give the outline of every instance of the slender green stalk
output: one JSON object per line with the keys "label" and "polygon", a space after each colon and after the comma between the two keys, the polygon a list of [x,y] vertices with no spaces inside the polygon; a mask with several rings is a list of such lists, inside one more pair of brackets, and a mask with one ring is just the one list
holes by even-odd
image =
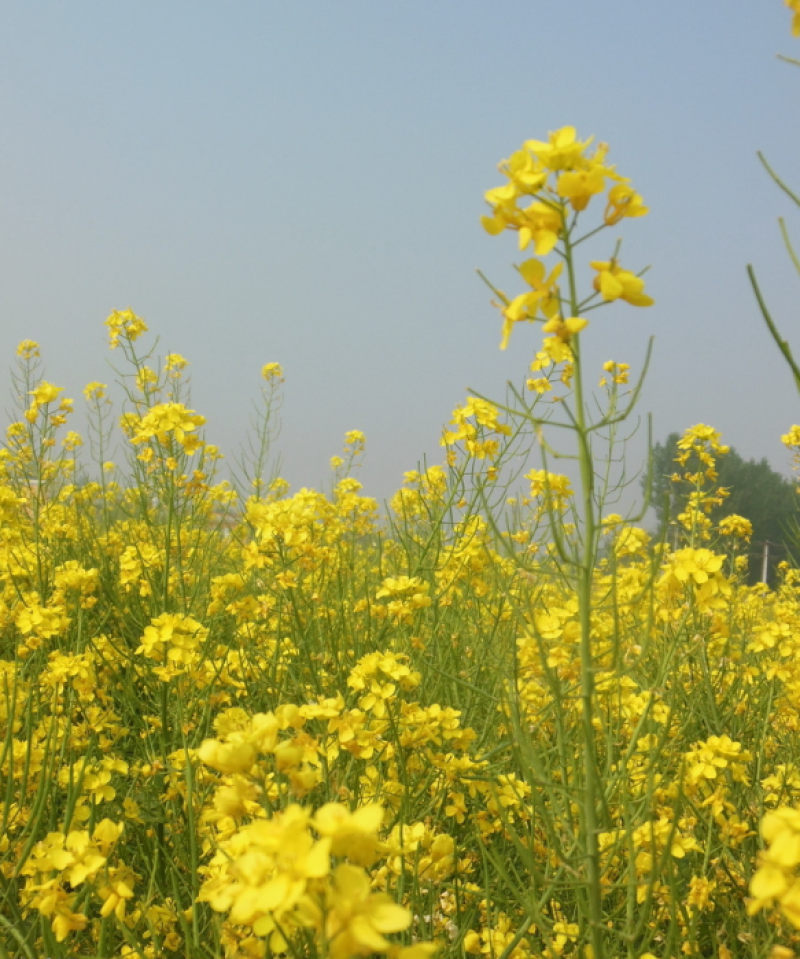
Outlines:
{"label": "slender green stalk", "polygon": [[[578,446],[582,507],[582,557],[577,569],[577,591],[580,625],[580,684],[584,769],[583,825],[585,848],[585,862],[591,942],[595,959],[605,959],[605,950],[598,836],[598,801],[601,787],[596,753],[594,721],[594,659],[592,649],[591,632],[593,581],[596,559],[597,534],[594,495],[595,470],[587,424],[579,335],[573,339],[576,436]],[[575,273],[569,231],[564,229],[564,242],[568,276],[570,305],[574,316],[579,312]]]}

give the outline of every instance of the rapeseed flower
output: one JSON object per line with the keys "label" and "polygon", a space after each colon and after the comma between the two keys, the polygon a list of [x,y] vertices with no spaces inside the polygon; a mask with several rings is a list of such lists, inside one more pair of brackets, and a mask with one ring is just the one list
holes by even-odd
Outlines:
{"label": "rapeseed flower", "polygon": [[105,322],[109,330],[109,347],[114,350],[119,344],[120,338],[132,343],[148,330],[145,320],[138,316],[130,309],[112,312]]}
{"label": "rapeseed flower", "polygon": [[554,171],[572,170],[579,167],[584,158],[584,153],[595,138],[591,137],[582,142],[577,139],[576,129],[571,126],[566,126],[549,134],[548,142],[532,139],[525,142],[526,149],[549,170]]}
{"label": "rapeseed flower", "polygon": [[800,0],[784,0],[785,4],[792,12],[791,32],[793,37],[800,37]]}
{"label": "rapeseed flower", "polygon": [[39,345],[36,341],[29,339],[24,339],[18,344],[16,352],[18,357],[25,361],[29,361],[40,356],[40,349]]}
{"label": "rapeseed flower", "polygon": [[330,955],[336,959],[349,959],[354,956],[364,956],[389,950],[390,944],[385,935],[402,931],[410,926],[412,917],[408,909],[397,904],[386,894],[372,892],[369,876],[361,869],[343,862],[333,873],[333,881],[326,898],[325,938],[329,945]]}
{"label": "rapeseed flower", "polygon": [[622,269],[614,259],[609,261],[592,261],[590,266],[598,272],[594,282],[594,287],[606,301],[621,299],[635,306],[648,306],[653,304],[655,300],[643,293],[644,287],[644,281],[629,271]]}
{"label": "rapeseed flower", "polygon": [[604,220],[607,226],[615,225],[624,217],[639,217],[647,214],[649,210],[644,204],[641,196],[625,183],[618,183],[609,190],[607,206],[604,215]]}

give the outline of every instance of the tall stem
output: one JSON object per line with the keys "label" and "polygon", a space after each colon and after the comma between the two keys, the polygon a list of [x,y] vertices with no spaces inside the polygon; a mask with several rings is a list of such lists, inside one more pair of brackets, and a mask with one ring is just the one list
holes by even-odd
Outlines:
{"label": "tall stem", "polygon": [[[579,337],[577,333],[572,340],[574,359],[575,418],[579,460],[582,509],[582,547],[577,568],[577,586],[580,632],[580,669],[581,709],[585,780],[583,807],[584,852],[590,925],[590,939],[595,959],[604,959],[604,952],[597,807],[600,787],[595,746],[594,715],[594,667],[591,644],[592,585],[596,558],[596,538],[597,524],[594,499],[594,467],[587,424]],[[564,247],[569,286],[570,311],[574,317],[579,313],[570,231],[564,221]]]}

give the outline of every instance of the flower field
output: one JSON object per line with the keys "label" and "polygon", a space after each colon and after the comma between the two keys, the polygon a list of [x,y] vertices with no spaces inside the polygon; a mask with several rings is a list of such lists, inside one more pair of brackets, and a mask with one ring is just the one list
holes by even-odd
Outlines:
{"label": "flower field", "polygon": [[[38,343],[20,343],[13,381],[19,407],[0,454],[0,958],[219,959],[475,956],[496,959],[668,959],[679,956],[790,959],[800,950],[800,572],[784,564],[779,588],[745,585],[749,521],[731,515],[714,527],[708,514],[727,492],[717,484],[717,465],[727,450],[713,427],[696,424],[680,440],[673,481],[688,491],[687,507],[656,541],[639,518],[617,514],[628,425],[643,382],[620,360],[592,370],[581,357],[581,339],[596,334],[595,309],[649,306],[643,274],[622,266],[618,241],[603,260],[581,260],[581,242],[648,213],[644,200],[608,160],[609,149],[566,128],[527,142],[499,166],[506,182],[488,192],[487,232],[517,234],[520,292],[510,296],[491,285],[506,349],[519,323],[537,324],[543,337],[521,387],[500,402],[471,394],[442,432],[443,464],[408,473],[386,511],[364,494],[355,476],[366,438],[353,430],[335,461],[330,493],[291,489],[269,469],[284,372],[276,362],[265,365],[252,444],[229,473],[191,404],[183,357],[146,347],[147,324],[131,310],[113,312],[106,323],[126,401],[116,410],[102,382],[86,385],[87,432],[70,430],[74,402],[44,378]],[[800,427],[791,427],[783,442],[800,450]],[[556,470],[557,456],[572,460],[569,476]]]}

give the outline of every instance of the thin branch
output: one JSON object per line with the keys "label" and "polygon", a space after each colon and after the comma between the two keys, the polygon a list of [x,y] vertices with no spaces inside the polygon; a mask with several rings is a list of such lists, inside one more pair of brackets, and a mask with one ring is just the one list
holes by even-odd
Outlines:
{"label": "thin branch", "polygon": [[795,267],[796,271],[800,274],[800,262],[792,246],[783,218],[779,218],[779,223],[784,242]]}
{"label": "thin branch", "polygon": [[783,181],[775,172],[769,164],[761,151],[758,151],[757,154],[760,160],[767,171],[776,184],[794,201],[796,205],[800,206],[800,199]]}
{"label": "thin branch", "polygon": [[800,392],[800,370],[793,357],[789,345],[781,336],[766,306],[757,283],[752,265],[748,265],[747,269],[750,280],[752,286],[764,320],[775,342],[792,370],[798,392]]}

